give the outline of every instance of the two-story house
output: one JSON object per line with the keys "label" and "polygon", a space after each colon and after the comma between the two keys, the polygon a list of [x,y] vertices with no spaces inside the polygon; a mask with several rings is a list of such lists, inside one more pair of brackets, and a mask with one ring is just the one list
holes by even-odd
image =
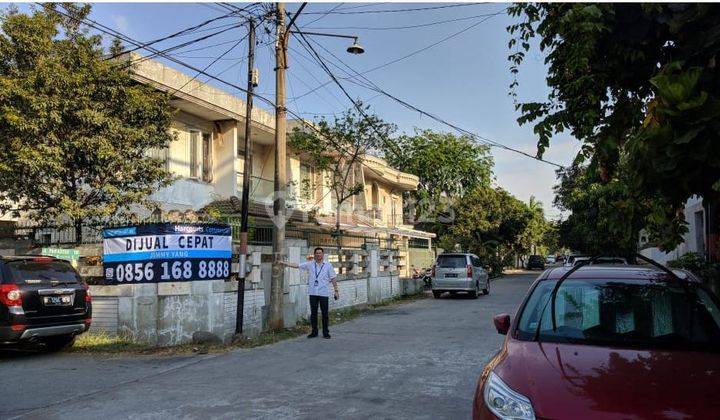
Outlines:
{"label": "two-story house", "polygon": [[[234,200],[241,196],[243,173],[247,169],[244,163],[244,148],[245,100],[195,79],[190,76],[154,60],[139,60],[134,68],[134,77],[138,82],[150,84],[158,89],[172,94],[171,104],[177,111],[172,129],[178,138],[168,148],[151,152],[156,156],[164,159],[168,169],[179,178],[170,186],[157,191],[151,198],[159,205],[163,212],[199,211],[212,203]],[[365,187],[362,192],[346,201],[340,211],[341,228],[345,232],[374,236],[381,239],[392,238],[402,248],[426,244],[429,251],[434,234],[414,229],[403,221],[403,193],[417,188],[418,177],[392,169],[383,158],[366,155],[352,172],[352,182],[362,182]],[[287,200],[291,223],[310,224],[327,231],[334,230],[336,209],[333,194],[324,181],[325,176],[289,149],[287,159]],[[251,215],[257,221],[270,220],[274,187],[274,115],[255,105],[252,116]],[[401,252],[405,259],[400,265],[401,274],[409,274],[411,263],[407,261],[408,252]],[[288,121],[288,131],[300,125],[301,121]],[[137,60],[138,56],[133,54],[132,59]]]}

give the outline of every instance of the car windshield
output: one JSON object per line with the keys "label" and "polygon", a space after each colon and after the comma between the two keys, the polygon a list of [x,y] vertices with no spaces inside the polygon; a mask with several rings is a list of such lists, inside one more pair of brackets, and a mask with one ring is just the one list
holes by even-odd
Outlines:
{"label": "car windshield", "polygon": [[448,255],[444,256],[439,256],[438,259],[437,266],[441,268],[465,268],[467,264],[465,255]]}
{"label": "car windshield", "polygon": [[556,281],[543,281],[535,288],[522,313],[518,327],[518,338],[522,340],[534,340],[541,311],[546,308],[542,315],[539,341],[560,342],[626,347],[708,350],[720,351],[720,313],[716,299],[696,284],[688,283],[686,287],[677,282],[646,280],[567,280],[563,282],[557,293],[555,305],[556,328],[553,332],[549,299]]}
{"label": "car windshield", "polygon": [[529,261],[541,261],[544,259],[541,256],[533,255],[529,257]]}
{"label": "car windshield", "polygon": [[56,281],[62,283],[78,283],[78,275],[68,262],[59,260],[49,261],[17,260],[6,263],[10,273],[10,279],[17,284],[23,284],[35,281],[35,282],[48,283],[52,281]]}

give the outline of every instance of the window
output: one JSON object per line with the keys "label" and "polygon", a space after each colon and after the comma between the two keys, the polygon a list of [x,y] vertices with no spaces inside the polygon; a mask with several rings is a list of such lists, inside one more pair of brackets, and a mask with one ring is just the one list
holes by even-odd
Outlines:
{"label": "window", "polygon": [[78,276],[70,264],[65,261],[56,260],[47,262],[25,261],[13,261],[8,263],[9,271],[11,275],[10,278],[17,284],[24,284],[28,280],[39,280],[44,283],[48,283],[52,281],[59,281],[63,283],[78,283]]}
{"label": "window", "polygon": [[201,132],[195,131],[190,131],[190,137],[189,148],[188,152],[189,154],[189,158],[190,178],[198,178],[198,172],[199,174],[198,165],[198,138]]}
{"label": "window", "polygon": [[466,255],[442,255],[438,257],[437,264],[438,268],[465,268],[467,264]]}
{"label": "window", "polygon": [[310,201],[313,199],[314,185],[314,175],[313,168],[306,164],[300,164],[300,196],[303,200]]}
{"label": "window", "polygon": [[202,133],[202,180],[206,182],[212,182],[212,138],[211,134],[207,133]]}
{"label": "window", "polygon": [[148,152],[148,156],[155,159],[158,159],[163,162],[164,168],[165,170],[169,170],[169,147],[164,147],[162,148],[151,148]]}
{"label": "window", "polygon": [[663,282],[651,280],[568,280],[561,285],[556,295],[555,310],[555,331],[549,301],[555,281],[543,281],[533,291],[521,315],[518,330],[520,340],[533,340],[540,321],[540,341],[650,348],[670,348],[716,350],[720,347],[720,311],[715,300],[697,284],[682,285],[677,282]]}
{"label": "window", "polygon": [[188,169],[187,176],[207,182],[211,182],[213,177],[212,170],[213,165],[212,160],[212,134],[196,130],[189,130],[189,141],[187,144],[187,159]]}

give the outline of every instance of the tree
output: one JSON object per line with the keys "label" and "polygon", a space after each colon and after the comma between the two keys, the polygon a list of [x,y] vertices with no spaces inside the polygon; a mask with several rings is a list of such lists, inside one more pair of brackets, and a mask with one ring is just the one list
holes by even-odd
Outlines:
{"label": "tree", "polygon": [[388,141],[389,136],[394,130],[394,125],[383,122],[377,115],[368,115],[366,106],[363,113],[354,108],[349,109],[331,122],[323,118],[316,122],[313,129],[305,128],[294,128],[288,144],[293,150],[302,155],[319,171],[323,174],[324,185],[332,192],[335,205],[336,233],[340,233],[340,215],[343,204],[347,200],[363,191],[364,186],[361,177],[355,175],[363,158],[367,153],[376,149],[382,144]]}
{"label": "tree", "polygon": [[612,255],[632,255],[637,249],[639,231],[643,227],[652,207],[650,201],[642,197],[633,196],[625,178],[614,178],[608,182],[602,182],[597,172],[586,167],[576,165],[564,170],[559,171],[560,182],[555,188],[556,197],[554,203],[557,208],[572,211],[571,215],[559,224],[559,237],[560,245],[569,249],[593,255],[597,254]]}
{"label": "tree", "polygon": [[[82,224],[91,221],[108,221],[125,217],[135,204],[146,204],[147,195],[170,182],[171,177],[159,160],[147,156],[150,149],[166,147],[173,138],[169,130],[172,117],[168,97],[134,81],[127,66],[104,60],[100,37],[89,34],[72,19],[66,18],[55,12],[54,5],[47,5],[30,15],[10,11],[1,17],[0,50],[0,196],[0,212],[11,212],[17,216],[21,214],[40,222],[75,227],[77,243],[82,240]],[[76,19],[83,19],[90,11],[90,6],[61,5]]]}
{"label": "tree", "polygon": [[487,145],[478,144],[468,137],[429,130],[417,130],[413,136],[403,135],[394,140],[392,144],[384,144],[383,151],[389,164],[399,170],[418,176],[419,180],[418,190],[407,193],[405,201],[419,227],[439,234],[443,233],[453,217],[450,210],[454,199],[479,186],[489,186],[492,179],[493,160]]}
{"label": "tree", "polygon": [[549,225],[545,218],[541,202],[537,201],[534,196],[531,196],[529,201],[526,206],[527,210],[530,215],[530,219],[527,225],[521,234],[519,240],[523,254],[533,254],[546,255],[547,247],[544,242],[546,232],[549,228]]}
{"label": "tree", "polygon": [[[576,163],[590,160],[589,170],[597,171],[601,183],[610,183],[618,176],[626,180],[630,196],[655,196],[658,200],[648,213],[648,225],[654,237],[662,241],[666,250],[681,242],[682,206],[689,197],[696,194],[704,197],[707,209],[717,208],[720,173],[720,127],[716,122],[720,112],[720,88],[717,58],[720,47],[720,9],[710,4],[638,4],[524,3],[511,6],[509,12],[522,20],[508,27],[511,34],[511,72],[516,75],[533,38],[537,38],[549,66],[548,83],[551,89],[546,101],[519,103],[520,123],[533,123],[538,139],[538,154],[542,155],[554,134],[567,130],[584,144]],[[720,214],[711,215],[711,225],[716,226]],[[513,95],[518,86],[516,81],[510,86]],[[616,175],[623,169],[627,174]]]}
{"label": "tree", "polygon": [[501,270],[503,266],[511,263],[514,256],[523,251],[522,236],[534,216],[525,204],[501,188],[495,188],[484,186],[476,186],[461,198],[456,198],[454,208],[456,217],[448,232],[443,235],[440,242],[446,245],[457,243],[464,249],[474,253],[489,262],[493,267],[494,271]]}

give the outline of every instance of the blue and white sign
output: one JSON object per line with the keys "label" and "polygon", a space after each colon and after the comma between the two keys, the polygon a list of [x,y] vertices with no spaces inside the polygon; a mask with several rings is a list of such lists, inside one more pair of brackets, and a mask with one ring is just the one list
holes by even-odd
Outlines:
{"label": "blue and white sign", "polygon": [[231,270],[232,244],[231,230],[229,226],[220,224],[192,224],[155,223],[103,229],[103,266],[106,283],[115,284],[227,279]]}

